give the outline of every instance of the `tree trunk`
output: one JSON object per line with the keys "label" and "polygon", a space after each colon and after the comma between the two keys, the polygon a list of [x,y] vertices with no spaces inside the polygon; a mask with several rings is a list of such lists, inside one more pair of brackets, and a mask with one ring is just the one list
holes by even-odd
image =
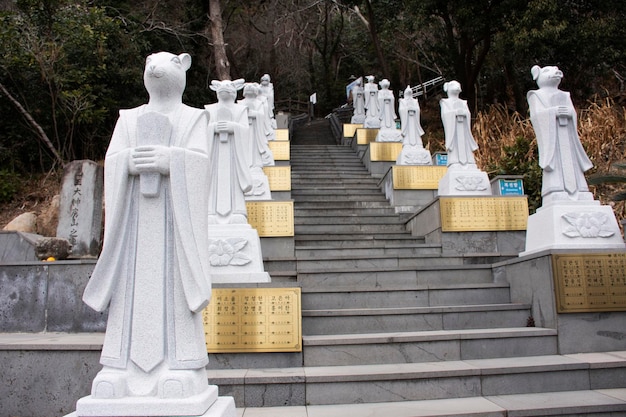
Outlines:
{"label": "tree trunk", "polygon": [[56,149],[43,129],[35,120],[32,116],[21,104],[17,99],[13,97],[3,84],[0,83],[0,90],[11,102],[38,134],[41,140],[46,146],[49,149],[57,163],[61,166],[64,166],[64,162],[62,158]]}
{"label": "tree trunk", "polygon": [[209,17],[211,28],[211,33],[212,37],[217,77],[220,80],[231,80],[230,71],[230,65],[226,51],[226,46],[224,42],[223,31],[223,25],[221,9],[221,5],[219,0],[209,0]]}

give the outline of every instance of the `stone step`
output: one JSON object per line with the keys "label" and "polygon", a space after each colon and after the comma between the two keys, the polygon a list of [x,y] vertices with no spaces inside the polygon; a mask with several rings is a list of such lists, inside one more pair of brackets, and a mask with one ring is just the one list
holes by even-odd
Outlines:
{"label": "stone step", "polygon": [[381,269],[394,270],[412,268],[418,269],[425,267],[432,267],[439,266],[443,268],[451,266],[457,266],[464,265],[462,257],[449,257],[433,256],[429,254],[421,255],[410,254],[402,255],[398,254],[384,255],[380,255],[344,256],[340,253],[332,257],[306,258],[298,258],[297,268],[299,272],[309,272],[314,271],[318,272],[344,270],[349,270],[354,272],[363,271],[367,272],[373,269]]}
{"label": "stone step", "polygon": [[343,202],[380,202],[389,208],[389,204],[385,197],[382,193],[360,194],[350,194],[330,195],[324,194],[301,195],[296,192],[292,191],[292,197],[296,202],[301,203]]}
{"label": "stone step", "polygon": [[404,224],[385,224],[382,223],[378,224],[310,224],[306,225],[296,224],[294,226],[295,234],[312,234],[331,233],[354,234],[388,234],[405,232],[410,235]]}
{"label": "stone step", "polygon": [[357,286],[361,288],[396,288],[400,286],[445,285],[472,284],[480,283],[485,284],[493,282],[493,275],[491,265],[465,265],[456,266],[438,266],[414,268],[396,268],[392,270],[385,268],[371,268],[367,270],[357,271],[350,269],[337,269],[324,271],[308,270],[298,270],[298,282],[302,288],[313,289],[326,289],[330,287],[334,289],[349,289]]}
{"label": "stone step", "polygon": [[[550,392],[550,398],[560,398],[561,407],[579,403],[575,401],[565,404],[565,392],[574,391],[606,390],[618,397],[592,403],[610,404],[613,408],[603,408],[600,412],[616,412],[610,416],[622,415],[626,408],[626,381],[624,377],[626,366],[626,351],[589,354],[532,356],[505,358],[367,365],[323,366],[269,369],[208,370],[207,374],[210,381],[220,386],[220,395],[235,395],[235,401],[239,406],[256,407],[353,404],[416,401],[473,398],[481,396],[498,400],[504,396],[530,394],[523,397],[528,401]],[[540,416],[553,415],[576,416],[588,409],[572,407],[559,414],[534,414]],[[386,416],[427,416],[432,414],[382,414]],[[513,414],[490,414],[484,415],[509,417]],[[343,408],[343,414],[334,414],[342,417],[348,415],[361,415],[347,413]],[[467,416],[461,408],[457,416]],[[533,414],[516,414],[521,417]],[[526,408],[536,403],[528,402]],[[331,415],[322,413],[319,417]],[[571,401],[573,396],[566,396]],[[373,415],[367,412],[363,415]]]}
{"label": "stone step", "polygon": [[368,201],[359,200],[341,201],[321,201],[314,199],[307,199],[307,201],[294,201],[294,210],[315,208],[316,209],[335,209],[339,210],[344,209],[348,210],[357,209],[384,208],[389,209],[390,207],[389,202],[385,199],[379,199]]}
{"label": "stone step", "polygon": [[304,188],[296,187],[291,189],[292,198],[297,199],[302,196],[316,196],[321,200],[325,200],[326,196],[343,195],[356,195],[361,196],[374,195],[378,196],[383,194],[380,189],[374,186],[365,185],[350,187],[339,185],[335,185],[333,186],[328,186],[324,187],[320,186],[316,187],[308,187]]}
{"label": "stone step", "polygon": [[303,336],[304,358],[304,366],[328,366],[431,362],[549,355],[554,355],[558,353],[556,330],[530,327],[517,328],[471,329],[390,333]]}
{"label": "stone step", "polygon": [[530,306],[523,304],[491,304],[460,306],[422,307],[378,308],[302,310],[302,330],[304,335],[329,335],[371,333],[394,332],[410,332],[440,330],[483,329],[517,327],[525,326],[530,315]]}
{"label": "stone step", "polygon": [[321,247],[332,250],[343,249],[376,248],[395,247],[409,245],[419,245],[424,244],[424,239],[405,234],[367,235],[343,234],[334,235],[322,234],[311,234],[309,235],[300,235],[294,237],[297,250],[304,247]]}
{"label": "stone step", "polygon": [[296,210],[294,214],[294,225],[370,225],[374,224],[383,225],[400,225],[402,229],[406,230],[405,222],[400,219],[397,215],[360,216],[317,216],[306,216],[301,214]]}
{"label": "stone step", "polygon": [[440,245],[425,244],[408,242],[402,245],[393,245],[381,246],[373,244],[360,247],[352,247],[344,245],[342,241],[336,241],[334,245],[316,246],[312,245],[306,246],[298,246],[296,249],[296,255],[298,259],[303,260],[317,259],[326,258],[334,256],[370,257],[393,256],[393,255],[402,257],[413,256],[430,256],[441,255],[441,249]]}
{"label": "stone step", "polygon": [[509,284],[505,283],[490,283],[488,284],[477,284],[410,286],[388,287],[384,289],[367,287],[361,288],[356,286],[349,289],[338,289],[332,288],[320,289],[302,288],[302,309],[307,310],[367,308],[386,308],[402,306],[410,307],[421,306],[479,305],[493,303],[502,304],[510,302]]}
{"label": "stone step", "polygon": [[391,216],[398,217],[393,208],[389,207],[357,208],[353,208],[349,209],[345,208],[326,208],[326,209],[317,207],[311,208],[301,208],[299,204],[294,207],[294,217],[350,217],[359,218],[373,216]]}
{"label": "stone step", "polygon": [[[534,417],[552,416],[557,417],[601,417],[622,416],[626,409],[626,389],[611,389],[504,395],[451,399],[391,402],[379,403],[274,407],[269,410],[274,417],[337,417],[356,416],[379,417]],[[248,407],[240,411],[247,417],[267,417],[268,408]]]}

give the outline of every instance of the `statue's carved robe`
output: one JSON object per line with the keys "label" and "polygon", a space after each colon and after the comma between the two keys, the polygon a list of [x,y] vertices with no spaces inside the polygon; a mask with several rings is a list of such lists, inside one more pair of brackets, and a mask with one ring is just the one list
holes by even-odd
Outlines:
{"label": "statue's carved robe", "polygon": [[[587,192],[588,188],[584,173],[593,166],[580,142],[577,131],[577,123],[576,114],[569,93],[559,90],[549,92],[540,90],[528,91],[527,98],[530,109],[531,121],[537,137],[539,156],[539,165],[543,170],[542,195],[544,196],[552,192],[561,192],[566,191],[569,195],[578,192]],[[557,113],[558,107],[566,107],[570,109],[572,117],[559,117]]]}
{"label": "statue's carved robe", "polygon": [[394,97],[393,92],[387,89],[383,88],[378,93],[378,98],[377,96],[379,111],[380,111],[379,118],[381,122],[381,128],[388,129],[395,129],[395,120],[396,116],[394,106]]}
{"label": "statue's carved robe", "polygon": [[351,92],[353,100],[353,118],[352,122],[355,123],[357,119],[362,121],[365,116],[365,104],[364,91],[362,86],[358,85],[353,87]]}
{"label": "statue's carved robe", "polygon": [[275,164],[272,152],[269,148],[268,142],[272,131],[271,123],[266,110],[266,105],[263,100],[256,98],[245,98],[238,103],[248,108],[248,117],[250,141],[249,141],[251,157],[251,162],[250,166],[261,168],[265,165],[272,166]]}
{"label": "statue's carved robe", "polygon": [[[106,215],[104,246],[101,255],[83,295],[85,303],[99,312],[109,307],[108,324],[100,362],[106,366],[127,369],[129,359],[147,373],[165,360],[169,369],[200,369],[208,363],[201,313],[210,300],[211,286],[206,254],[208,242],[206,210],[208,193],[204,192],[208,171],[208,160],[206,152],[206,113],[182,104],[171,117],[155,113],[148,113],[145,106],[121,111],[105,160],[105,193]],[[156,196],[142,195],[141,175],[130,175],[129,160],[144,130],[138,127],[139,118],[147,114],[171,127],[171,134],[164,138],[171,150],[169,176],[161,175]]]}
{"label": "statue's carved robe", "polygon": [[[211,169],[208,189],[209,195],[208,214],[226,217],[236,214],[247,216],[247,212],[244,193],[250,191],[253,185],[250,169],[251,162],[250,141],[248,122],[247,107],[239,104],[234,104],[227,106],[219,102],[204,107],[209,114],[209,121],[207,133],[209,162]],[[230,121],[235,123],[234,133],[216,132],[217,122],[224,119],[225,115]]]}
{"label": "statue's carved robe", "polygon": [[441,114],[445,137],[445,143],[447,154],[448,166],[455,164],[467,165],[468,164],[475,164],[475,160],[473,152],[479,148],[473,137],[470,126],[471,116],[466,100],[448,98],[440,100]]}
{"label": "statue's carved robe", "polygon": [[399,113],[401,121],[401,128],[404,144],[414,146],[423,147],[423,143],[421,137],[425,133],[420,122],[420,108],[417,100],[410,98],[405,98],[399,101]]}
{"label": "statue's carved robe", "polygon": [[365,108],[367,111],[367,118],[378,118],[380,111],[378,99],[378,86],[373,83],[367,83],[364,88],[365,96]]}

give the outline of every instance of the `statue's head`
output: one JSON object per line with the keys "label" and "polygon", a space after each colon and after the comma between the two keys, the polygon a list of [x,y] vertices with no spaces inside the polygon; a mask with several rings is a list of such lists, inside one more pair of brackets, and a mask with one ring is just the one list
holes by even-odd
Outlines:
{"label": "statue's head", "polygon": [[151,98],[156,100],[160,97],[170,97],[174,95],[180,95],[181,98],[186,85],[186,72],[189,68],[191,64],[191,56],[186,53],[177,55],[167,52],[159,52],[149,55],[146,59],[144,74],[144,84]]}
{"label": "statue's head", "polygon": [[563,77],[563,73],[559,69],[557,66],[549,66],[541,67],[536,65],[531,68],[531,74],[533,78],[536,82],[539,87],[558,87]]}
{"label": "statue's head", "polygon": [[265,86],[269,84],[271,80],[270,75],[266,73],[261,78],[261,84]]}
{"label": "statue's head", "polygon": [[380,81],[379,84],[382,89],[388,89],[390,85],[390,83],[388,79],[384,79]]}
{"label": "statue's head", "polygon": [[228,80],[218,81],[220,80],[212,80],[209,88],[217,93],[217,97],[219,102],[235,102],[237,95],[237,91],[243,88],[245,82],[242,78],[234,81]]}
{"label": "statue's head", "polygon": [[408,98],[412,98],[413,93],[412,90],[411,85],[407,86],[405,90],[403,95],[405,99]]}
{"label": "statue's head", "polygon": [[369,83],[373,83],[375,79],[376,78],[372,75],[368,75],[367,77],[366,75],[366,78],[368,82]]}
{"label": "statue's head", "polygon": [[257,96],[259,92],[259,84],[257,83],[246,83],[243,88],[243,96],[247,98],[249,97],[252,98],[258,97]]}
{"label": "statue's head", "polygon": [[454,80],[449,82],[444,83],[443,88],[444,92],[446,92],[449,96],[450,94],[454,95],[458,95],[462,91],[460,83]]}

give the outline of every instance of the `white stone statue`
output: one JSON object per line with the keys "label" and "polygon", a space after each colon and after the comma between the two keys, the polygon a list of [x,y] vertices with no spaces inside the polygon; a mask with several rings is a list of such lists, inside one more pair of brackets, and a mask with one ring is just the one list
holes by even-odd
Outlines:
{"label": "white stone statue", "polygon": [[261,77],[260,88],[260,92],[259,94],[267,99],[267,102],[271,124],[272,129],[277,129],[277,124],[275,118],[275,111],[274,88],[273,83],[271,83],[271,78],[269,74],[265,74]]}
{"label": "white stone statue", "polygon": [[204,415],[217,398],[217,387],[208,385],[205,368],[208,362],[201,313],[211,298],[211,282],[206,254],[208,243],[207,229],[208,173],[207,143],[206,139],[207,115],[204,111],[183,105],[182,98],[191,57],[187,54],[176,55],[162,52],[147,57],[143,81],[149,94],[149,104],[121,111],[105,159],[106,218],[104,247],[83,295],[84,302],[99,312],[108,309],[108,322],[100,361],[104,366],[93,381],[91,395],[78,401],[76,415],[107,416],[150,415],[161,416]]}
{"label": "white stone statue", "polygon": [[275,164],[272,152],[269,148],[268,143],[268,138],[272,130],[267,112],[262,100],[258,99],[259,85],[256,83],[245,83],[243,91],[243,99],[238,101],[238,103],[248,108],[248,118],[250,139],[249,144],[250,148],[249,153],[251,158],[250,163],[251,174],[253,179],[253,189],[246,194],[247,199],[271,199],[271,195],[268,178],[263,171],[263,166],[272,166]]}
{"label": "white stone statue", "polygon": [[584,172],[593,167],[581,144],[577,131],[577,115],[569,94],[558,89],[563,73],[555,66],[533,66],[530,73],[540,89],[527,92],[527,99],[529,104],[531,121],[537,138],[539,157],[539,165],[543,168],[542,205],[528,219],[526,238],[526,250],[520,256],[527,255],[549,249],[579,249],[624,250],[625,246],[612,208],[593,199],[593,194],[589,192]]}
{"label": "white stone statue", "polygon": [[458,81],[445,82],[443,88],[449,97],[440,100],[441,116],[444,130],[448,172],[439,182],[439,195],[491,195],[491,188],[487,174],[479,170],[476,164],[473,152],[479,148],[471,133],[471,114],[466,101],[459,98],[461,86]]}
{"label": "white stone statue", "polygon": [[537,83],[539,90],[528,91],[527,98],[529,104],[531,121],[536,134],[539,154],[539,164],[543,170],[542,195],[544,200],[549,199],[592,199],[584,176],[584,172],[591,169],[593,165],[582,146],[577,131],[577,119],[576,112],[568,92],[560,91],[558,87],[563,76],[562,72],[556,66],[547,66],[542,68],[536,65],[531,70],[533,78]]}
{"label": "white stone statue", "polygon": [[380,128],[380,120],[379,116],[380,112],[378,97],[378,85],[374,81],[375,77],[371,75],[366,77],[367,81],[364,87],[366,117],[364,123],[364,128]]}
{"label": "white stone statue", "polygon": [[399,100],[399,113],[401,121],[401,130],[403,146],[401,152],[396,161],[396,165],[432,165],[432,158],[429,151],[424,148],[421,137],[425,133],[421,126],[420,117],[420,108],[418,100],[412,97],[412,89],[408,85],[404,92],[404,97]]}
{"label": "white stone statue", "polygon": [[395,98],[393,92],[389,90],[390,82],[386,79],[384,79],[379,83],[380,87],[377,98],[378,102],[380,126],[376,139],[377,142],[400,142],[402,139],[401,132],[397,129],[395,120],[397,116],[394,109],[395,103]]}
{"label": "white stone statue", "polygon": [[250,169],[250,140],[248,114],[248,107],[235,103],[237,91],[244,87],[244,79],[232,81],[228,80],[222,81],[212,80],[210,88],[217,93],[218,102],[204,106],[209,115],[208,130],[207,134],[210,175],[208,184],[209,194],[208,214],[210,224],[247,223],[247,212],[244,193],[251,191],[253,186]]}
{"label": "white stone statue", "polygon": [[475,165],[475,161],[473,152],[477,150],[478,146],[473,137],[471,131],[471,115],[466,101],[459,98],[461,87],[460,83],[456,81],[445,82],[443,88],[449,97],[440,100],[441,116],[444,128],[445,140],[445,144],[448,155],[448,168],[457,165],[465,166],[468,165]]}
{"label": "white stone statue", "polygon": [[353,108],[353,115],[351,121],[352,124],[363,124],[365,120],[365,101],[364,90],[362,84],[361,79],[356,81],[356,82],[351,91]]}

